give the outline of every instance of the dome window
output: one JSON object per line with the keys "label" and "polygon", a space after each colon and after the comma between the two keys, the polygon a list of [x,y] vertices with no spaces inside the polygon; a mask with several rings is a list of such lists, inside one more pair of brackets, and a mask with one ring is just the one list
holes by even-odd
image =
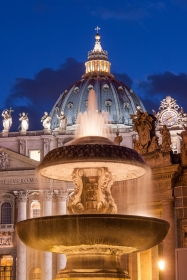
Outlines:
{"label": "dome window", "polygon": [[109,86],[106,84],[104,84],[103,88],[106,92],[107,91],[109,90]]}
{"label": "dome window", "polygon": [[130,93],[133,94],[134,94],[134,92],[131,88],[130,90]]}
{"label": "dome window", "polygon": [[119,92],[123,92],[124,90],[122,86],[119,86],[118,89]]}
{"label": "dome window", "polygon": [[88,91],[89,90],[93,89],[93,85],[90,84],[88,87]]}
{"label": "dome window", "polygon": [[73,109],[73,103],[71,102],[69,102],[67,106],[68,106],[68,109]]}
{"label": "dome window", "polygon": [[113,100],[109,99],[105,101],[105,105],[108,113],[110,113],[110,110],[112,105],[112,101]]}
{"label": "dome window", "polygon": [[75,93],[79,92],[80,88],[79,90],[79,87],[75,87],[74,90]]}
{"label": "dome window", "polygon": [[85,101],[85,105],[87,108],[88,104],[88,100]]}
{"label": "dome window", "polygon": [[124,108],[127,109],[129,108],[129,103],[128,102],[124,102]]}

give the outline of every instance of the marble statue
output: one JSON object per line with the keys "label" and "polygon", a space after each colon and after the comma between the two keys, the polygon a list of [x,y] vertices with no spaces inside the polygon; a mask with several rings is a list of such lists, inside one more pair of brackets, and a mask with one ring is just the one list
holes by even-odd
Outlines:
{"label": "marble statue", "polygon": [[41,122],[43,123],[44,130],[50,130],[51,122],[51,118],[48,114],[48,112],[44,112],[44,116],[41,118]]}
{"label": "marble statue", "polygon": [[162,139],[161,150],[164,152],[170,152],[172,150],[171,147],[171,137],[170,132],[166,125],[163,126],[163,129],[160,130],[160,134],[162,135]]}
{"label": "marble statue", "polygon": [[116,145],[120,145],[120,143],[121,143],[123,139],[122,136],[119,135],[119,132],[116,132],[116,137],[114,139],[114,144]]}
{"label": "marble statue", "polygon": [[[135,130],[138,134],[139,139],[138,140],[134,140],[134,149],[138,151],[139,153],[144,154],[148,152],[149,151],[149,147],[152,142],[151,133],[150,133],[153,127],[152,125],[153,119],[153,117],[146,112],[143,112],[139,106],[137,106],[137,110],[135,115],[130,115],[134,125],[134,132]],[[156,149],[156,144],[155,147]]]}
{"label": "marble statue", "polygon": [[181,133],[176,133],[182,138],[181,149],[181,160],[182,166],[185,166],[186,168],[187,164],[187,126],[183,126],[183,130],[184,129]]}
{"label": "marble statue", "polygon": [[62,110],[60,115],[59,117],[57,113],[57,117],[59,121],[59,130],[63,131],[66,130],[67,122],[67,118],[63,111]]}
{"label": "marble statue", "polygon": [[5,109],[4,111],[3,109],[2,115],[3,119],[2,121],[4,129],[3,132],[7,132],[9,131],[12,124],[12,121],[11,112],[13,112],[13,109],[12,111],[10,107],[10,110]]}
{"label": "marble statue", "polygon": [[21,114],[20,115],[19,121],[21,121],[20,128],[21,128],[21,132],[26,132],[28,130],[29,124],[28,114],[27,114],[24,112]]}

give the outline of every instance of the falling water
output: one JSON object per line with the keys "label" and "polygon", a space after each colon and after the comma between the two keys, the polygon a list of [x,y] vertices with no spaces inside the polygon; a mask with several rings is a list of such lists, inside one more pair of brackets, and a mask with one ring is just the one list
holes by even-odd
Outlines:
{"label": "falling water", "polygon": [[83,113],[79,113],[77,120],[78,128],[77,126],[76,136],[77,138],[87,136],[100,136],[107,137],[109,134],[109,124],[108,126],[109,118],[109,114],[106,112],[99,113],[97,108],[97,104],[96,95],[94,90],[90,90],[88,98],[88,110]]}
{"label": "falling water", "polygon": [[144,216],[154,216],[154,215],[151,208],[150,208],[152,197],[152,185],[151,170],[147,170],[144,176],[141,177],[136,179],[119,182],[115,182],[112,188],[112,193],[116,202],[118,206],[118,213],[121,214],[137,215]]}

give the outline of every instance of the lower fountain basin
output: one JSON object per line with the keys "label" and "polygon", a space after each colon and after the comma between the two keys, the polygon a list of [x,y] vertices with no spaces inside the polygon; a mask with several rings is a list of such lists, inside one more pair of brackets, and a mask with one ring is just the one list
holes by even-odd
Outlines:
{"label": "lower fountain basin", "polygon": [[138,216],[126,215],[98,214],[86,214],[84,215],[66,215],[52,216],[30,219],[17,223],[16,227],[20,239],[28,246],[33,248],[51,252],[69,254],[81,252],[81,254],[88,253],[88,251],[93,252],[111,250],[110,254],[114,250],[116,254],[121,255],[127,253],[141,251],[151,248],[161,242],[165,237],[169,229],[169,223],[163,220],[154,218]]}

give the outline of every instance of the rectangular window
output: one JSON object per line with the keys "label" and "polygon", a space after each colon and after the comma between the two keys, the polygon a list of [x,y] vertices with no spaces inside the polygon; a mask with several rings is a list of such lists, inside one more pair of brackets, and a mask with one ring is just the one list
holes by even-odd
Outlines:
{"label": "rectangular window", "polygon": [[29,150],[29,157],[34,160],[39,161],[41,160],[40,154],[40,150]]}
{"label": "rectangular window", "polygon": [[33,209],[33,218],[41,217],[40,216],[40,209]]}

